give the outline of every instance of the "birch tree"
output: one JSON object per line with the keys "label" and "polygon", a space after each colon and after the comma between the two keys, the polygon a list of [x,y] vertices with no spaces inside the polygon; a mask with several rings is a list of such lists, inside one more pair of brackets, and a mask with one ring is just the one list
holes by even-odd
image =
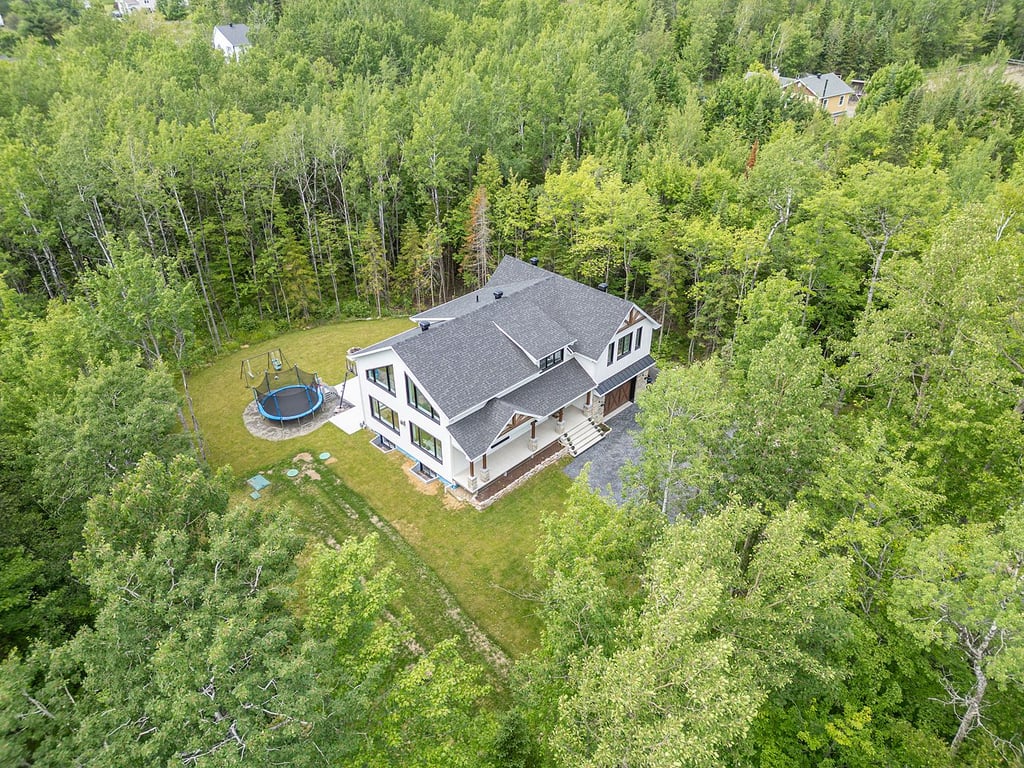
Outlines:
{"label": "birch tree", "polygon": [[1001,734],[993,726],[987,712],[1001,697],[1016,696],[1019,702],[1024,678],[1024,507],[1008,511],[997,523],[942,526],[910,545],[901,574],[895,579],[889,614],[895,622],[921,642],[933,649],[935,664],[947,653],[956,665],[943,671],[943,684],[956,721],[956,731],[950,735],[950,748],[955,754],[975,731],[983,732],[997,744],[1019,752],[1024,749],[1024,742],[1019,731]]}

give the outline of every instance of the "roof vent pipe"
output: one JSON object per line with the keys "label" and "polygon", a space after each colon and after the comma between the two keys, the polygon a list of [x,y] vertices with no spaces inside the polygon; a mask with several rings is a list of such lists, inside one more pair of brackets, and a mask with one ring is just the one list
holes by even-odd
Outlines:
{"label": "roof vent pipe", "polygon": [[423,332],[424,332],[428,330],[430,326],[430,322],[428,321],[422,321],[418,324]]}
{"label": "roof vent pipe", "polygon": [[495,290],[493,294],[495,300],[499,300],[501,299],[503,295],[503,291],[499,290]]}
{"label": "roof vent pipe", "polygon": [[537,257],[533,257],[529,259],[529,263],[533,266],[538,266],[539,260]]}
{"label": "roof vent pipe", "polygon": [[598,290],[603,292],[607,292],[608,288],[608,284],[603,282],[599,284],[598,284],[597,288]]}

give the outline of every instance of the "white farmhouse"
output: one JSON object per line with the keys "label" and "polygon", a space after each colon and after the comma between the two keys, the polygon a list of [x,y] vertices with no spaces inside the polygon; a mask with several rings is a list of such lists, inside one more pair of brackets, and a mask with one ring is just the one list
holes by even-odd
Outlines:
{"label": "white farmhouse", "polygon": [[649,354],[652,335],[661,326],[633,303],[566,278],[507,256],[483,288],[412,317],[420,326],[369,347],[348,352],[350,368],[355,370],[364,424],[377,434],[374,443],[383,450],[399,450],[416,461],[416,472],[427,481],[436,477],[451,486],[461,486],[480,500],[566,447],[574,456],[599,441],[607,431],[604,420],[633,401],[646,382],[655,360]]}
{"label": "white farmhouse", "polygon": [[219,25],[214,28],[212,42],[214,48],[222,51],[227,60],[238,60],[242,54],[251,44],[248,38],[248,25],[240,23],[232,23],[225,25]]}
{"label": "white farmhouse", "polygon": [[156,0],[115,0],[115,13],[125,16],[138,12],[145,12],[152,13],[156,7]]}

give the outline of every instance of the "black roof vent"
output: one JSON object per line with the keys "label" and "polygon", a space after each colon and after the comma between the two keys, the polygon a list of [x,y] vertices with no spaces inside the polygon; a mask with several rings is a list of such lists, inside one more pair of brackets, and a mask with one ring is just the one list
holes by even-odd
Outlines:
{"label": "black roof vent", "polygon": [[494,295],[494,299],[497,300],[501,299],[503,295],[503,291],[499,290],[495,290],[493,294]]}
{"label": "black roof vent", "polygon": [[534,266],[538,266],[539,260],[537,257],[533,257],[529,259],[529,263]]}
{"label": "black roof vent", "polygon": [[428,321],[421,321],[419,324],[421,331],[425,331],[424,332],[428,330],[430,326],[430,322]]}
{"label": "black roof vent", "polygon": [[597,287],[598,290],[603,292],[607,292],[608,288],[608,284],[606,283],[600,283]]}

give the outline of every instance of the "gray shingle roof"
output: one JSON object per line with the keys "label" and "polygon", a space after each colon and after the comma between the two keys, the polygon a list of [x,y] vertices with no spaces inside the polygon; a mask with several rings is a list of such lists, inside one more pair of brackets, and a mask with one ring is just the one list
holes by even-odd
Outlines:
{"label": "gray shingle roof", "polygon": [[426,331],[419,331],[392,344],[394,350],[421,384],[430,398],[449,418],[453,418],[537,373],[537,365],[496,327],[491,318],[493,301],[480,309],[449,321],[433,325]]}
{"label": "gray shingle roof", "polygon": [[487,284],[487,288],[501,287],[507,291],[509,287],[519,283],[526,283],[535,282],[548,276],[554,274],[512,257],[505,257],[495,270]]}
{"label": "gray shingle roof", "polygon": [[607,344],[627,316],[633,304],[611,294],[605,293],[557,275],[552,274],[550,278],[536,284],[529,292],[531,300],[545,309],[546,314],[577,338],[575,351],[592,359],[600,359]]}
{"label": "gray shingle roof", "polygon": [[[576,340],[572,350],[592,359],[601,359],[605,347],[632,308],[632,303],[506,256],[485,288],[413,318],[453,318],[432,324],[427,332],[414,329],[366,348],[363,352],[392,347],[448,419],[455,419],[468,410],[495,397],[537,374],[537,364],[498,328],[499,323],[532,354],[539,359],[562,347],[551,345]],[[496,301],[492,292],[500,287],[504,296]]]}
{"label": "gray shingle roof", "polygon": [[[818,98],[826,98],[853,93],[853,89],[834,73],[825,73],[823,74],[802,74],[792,82],[800,82]],[[780,83],[787,85],[783,81],[789,78],[780,78]]]}
{"label": "gray shingle roof", "polygon": [[532,357],[538,361],[576,341],[562,326],[552,319],[536,304],[525,298],[521,301],[509,302],[500,306],[495,313],[494,322],[505,335],[509,337]]}
{"label": "gray shingle roof", "polygon": [[499,432],[509,421],[515,413],[515,407],[509,403],[498,399],[492,399],[484,407],[461,420],[449,425],[449,433],[471,460],[481,456],[497,438]]}
{"label": "gray shingle roof", "polygon": [[452,319],[479,308],[480,304],[492,301],[494,291],[500,289],[505,297],[509,297],[537,283],[552,274],[513,258],[505,258],[499,265],[485,286],[480,289],[437,306],[413,316],[412,320],[417,321],[421,320]]}
{"label": "gray shingle roof", "polygon": [[249,29],[246,24],[238,23],[216,26],[215,30],[219,31],[233,47],[249,46],[250,42],[247,36]]}
{"label": "gray shingle roof", "polygon": [[569,360],[501,398],[501,399],[513,405],[518,412],[541,417],[545,417],[593,388],[594,384],[591,378],[576,360]]}
{"label": "gray shingle roof", "polygon": [[483,408],[450,425],[448,430],[469,458],[476,458],[484,453],[516,412],[542,419],[574,400],[593,388],[593,381],[576,360],[569,360],[503,397],[490,400]]}
{"label": "gray shingle roof", "polygon": [[355,354],[363,355],[362,354],[392,347],[396,344],[406,339],[411,338],[421,332],[420,328],[416,327],[366,347],[359,349]]}

